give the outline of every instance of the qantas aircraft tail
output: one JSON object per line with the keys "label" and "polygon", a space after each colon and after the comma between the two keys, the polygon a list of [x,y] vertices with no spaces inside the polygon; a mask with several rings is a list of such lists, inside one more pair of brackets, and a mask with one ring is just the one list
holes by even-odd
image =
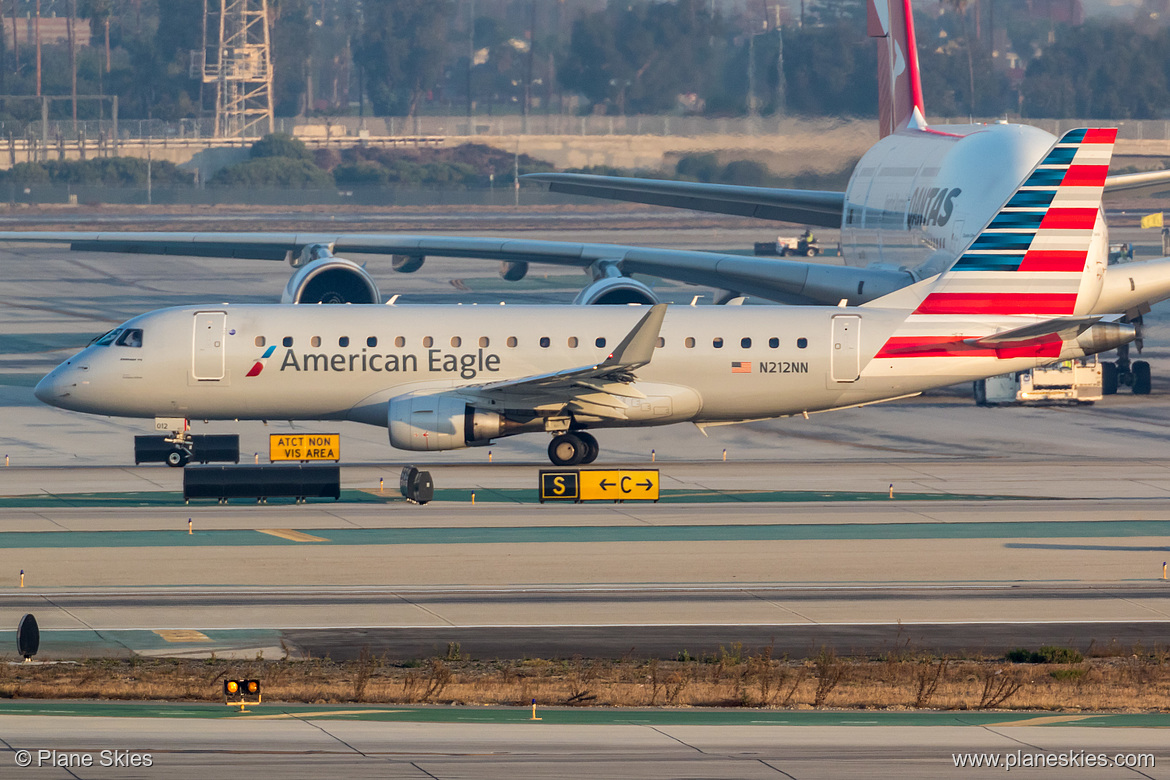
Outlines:
{"label": "qantas aircraft tail", "polygon": [[879,111],[881,138],[886,136],[915,122],[921,126],[925,125],[923,99],[914,27],[910,0],[868,0],[868,36],[878,39],[878,63]]}

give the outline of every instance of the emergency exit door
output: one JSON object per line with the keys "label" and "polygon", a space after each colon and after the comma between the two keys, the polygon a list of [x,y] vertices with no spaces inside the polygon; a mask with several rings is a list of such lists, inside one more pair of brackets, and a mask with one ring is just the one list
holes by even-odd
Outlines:
{"label": "emergency exit door", "polygon": [[225,371],[225,338],[226,312],[196,312],[194,318],[192,375],[194,379],[202,381],[212,381],[224,379]]}
{"label": "emergency exit door", "polygon": [[831,378],[837,382],[852,382],[858,379],[860,371],[860,359],[859,334],[861,317],[857,315],[834,315],[832,319],[832,335]]}

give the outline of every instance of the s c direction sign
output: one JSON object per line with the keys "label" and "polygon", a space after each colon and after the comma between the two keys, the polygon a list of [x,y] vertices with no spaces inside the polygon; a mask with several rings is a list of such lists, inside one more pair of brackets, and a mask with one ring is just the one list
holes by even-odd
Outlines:
{"label": "s c direction sign", "polygon": [[580,501],[580,487],[578,471],[540,471],[540,502],[551,501]]}
{"label": "s c direction sign", "polygon": [[540,471],[540,502],[554,500],[579,501],[615,501],[640,500],[659,501],[659,470],[581,470],[577,471]]}

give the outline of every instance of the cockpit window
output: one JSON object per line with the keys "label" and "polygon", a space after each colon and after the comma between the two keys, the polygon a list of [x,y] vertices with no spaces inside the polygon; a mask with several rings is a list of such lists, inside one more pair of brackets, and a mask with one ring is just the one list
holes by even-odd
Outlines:
{"label": "cockpit window", "polygon": [[115,343],[119,346],[138,348],[142,346],[142,341],[143,333],[142,329],[126,329],[117,339]]}
{"label": "cockpit window", "polygon": [[92,343],[97,346],[107,346],[113,343],[118,336],[123,333],[123,329],[119,328],[110,331],[94,340]]}

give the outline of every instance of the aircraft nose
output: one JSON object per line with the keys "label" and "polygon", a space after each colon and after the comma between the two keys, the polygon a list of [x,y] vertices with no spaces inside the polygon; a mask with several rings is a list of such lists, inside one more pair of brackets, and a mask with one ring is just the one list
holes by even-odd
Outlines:
{"label": "aircraft nose", "polygon": [[38,382],[34,389],[34,396],[44,403],[55,406],[61,406],[63,401],[71,395],[74,383],[69,375],[71,372],[64,366],[58,366]]}

